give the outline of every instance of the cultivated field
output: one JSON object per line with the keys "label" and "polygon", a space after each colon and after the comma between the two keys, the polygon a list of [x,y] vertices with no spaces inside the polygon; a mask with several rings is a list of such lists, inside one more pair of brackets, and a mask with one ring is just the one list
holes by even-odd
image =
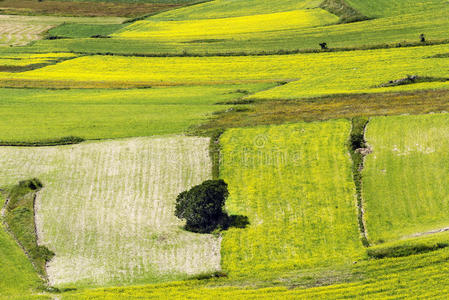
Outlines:
{"label": "cultivated field", "polygon": [[[332,50],[340,48],[355,49],[361,48],[398,47],[411,43],[419,44],[419,35],[424,33],[428,41],[435,43],[447,42],[449,25],[449,6],[444,1],[438,0],[420,1],[417,5],[416,1],[371,1],[357,0],[357,6],[362,13],[370,17],[374,14],[380,17],[361,22],[304,28],[298,20],[283,20],[290,25],[281,30],[272,31],[266,24],[270,20],[258,18],[265,23],[257,24],[258,30],[211,37],[208,31],[201,27],[194,39],[189,39],[174,30],[168,31],[174,36],[166,35],[164,39],[142,38],[129,40],[125,43],[123,38],[103,40],[82,39],[70,40],[42,41],[33,46],[34,51],[45,51],[55,49],[94,53],[99,53],[156,54],[160,55],[171,54],[181,55],[185,52],[199,54],[209,54],[213,53],[222,55],[244,53],[245,55],[309,50],[320,51],[319,43],[326,42]],[[282,12],[294,13],[295,5],[305,5],[309,8],[317,7],[321,1],[282,1],[277,1],[277,6],[265,1],[253,0],[255,1],[226,1],[226,6],[222,7],[222,1],[215,1],[153,16],[147,21],[159,21],[184,20],[184,23],[168,22],[163,24],[204,24],[206,28],[218,22],[215,18],[231,17]],[[186,32],[183,28],[179,27],[180,32]],[[291,27],[297,23],[299,27]],[[306,9],[306,12],[315,10]],[[278,29],[283,27],[277,24]],[[197,20],[213,18],[210,20]],[[226,23],[227,19],[220,21]],[[249,18],[254,20],[255,16]]]}
{"label": "cultivated field", "polygon": [[22,46],[39,39],[42,38],[43,34],[50,29],[65,22],[82,23],[92,24],[101,23],[110,24],[122,22],[124,19],[115,17],[103,18],[94,18],[46,17],[17,16],[0,15],[0,46]]}
{"label": "cultivated field", "polygon": [[[446,142],[449,136],[449,3],[445,0],[219,0],[207,1],[175,0],[19,0],[0,0],[0,107],[0,207],[8,195],[15,217],[1,216],[0,221],[8,221],[22,244],[30,247],[24,252],[0,222],[0,298],[12,299],[279,299],[446,299],[448,294],[449,231]],[[230,194],[225,207],[231,218],[231,228],[207,234],[195,234],[185,230],[181,221],[174,216],[175,200],[179,193],[210,178],[226,180]],[[236,215],[249,218],[248,227],[233,223]],[[37,273],[50,276],[47,283]],[[29,260],[40,264],[35,269]]]}
{"label": "cultivated field", "polygon": [[362,249],[357,226],[355,191],[351,173],[351,163],[346,144],[351,124],[346,121],[332,121],[323,123],[304,123],[292,125],[261,127],[245,129],[231,129],[221,137],[222,153],[220,176],[229,184],[230,194],[226,207],[230,213],[248,216],[251,224],[246,230],[232,229],[224,233],[222,251],[222,266],[233,275],[256,274],[261,277],[267,272],[300,269],[323,264],[352,262],[360,256]]}
{"label": "cultivated field", "polygon": [[184,8],[165,12],[151,17],[151,19],[178,20],[194,20],[203,19],[224,18],[254,15],[297,10],[302,9],[306,9],[317,8],[321,1],[319,0],[280,0],[276,1],[276,5],[263,0],[249,0],[245,1],[235,0],[215,0]]}
{"label": "cultivated field", "polygon": [[262,14],[250,16],[219,19],[176,21],[152,21],[148,20],[135,22],[112,36],[122,38],[159,39],[176,39],[178,42],[183,41],[189,41],[188,39],[222,38],[227,39],[236,37],[240,34],[244,34],[256,32],[286,30],[296,28],[311,27],[321,25],[325,25],[337,22],[339,18],[321,9],[310,9],[308,10],[296,10],[288,12],[284,12],[268,14]]}
{"label": "cultivated field", "polygon": [[445,182],[449,174],[447,163],[449,159],[446,146],[449,136],[449,114],[432,114],[422,116],[374,117],[368,125],[366,137],[368,142],[373,149],[373,153],[367,156],[365,169],[363,173],[364,197],[366,204],[366,220],[370,239],[374,242],[393,240],[416,234],[449,226],[449,201],[447,188]]}
{"label": "cultivated field", "polygon": [[200,183],[211,177],[211,164],[208,153],[209,138],[167,137],[158,139],[146,138],[88,143],[72,146],[33,148],[22,148],[6,147],[0,148],[0,186],[14,184],[23,179],[37,177],[43,182],[44,186],[37,199],[37,227],[40,241],[57,254],[47,267],[51,284],[60,286],[69,284],[92,285],[118,284],[156,281],[179,278],[189,275],[220,270],[220,240],[212,235],[199,235],[186,232],[181,229],[179,220],[174,216],[174,202],[178,193],[193,185]]}
{"label": "cultivated field", "polygon": [[[85,56],[40,69],[17,74],[0,73],[0,82],[7,80],[46,80],[51,85],[51,81],[65,81],[72,85],[78,82],[98,81],[109,82],[111,87],[120,87],[121,84],[142,83],[149,85],[217,84],[228,83],[268,82],[293,81],[288,84],[252,95],[250,98],[290,99],[349,93],[367,93],[442,88],[448,86],[449,71],[449,60],[445,58],[430,58],[435,55],[448,52],[449,45],[418,47],[312,54],[231,57],[132,57],[106,56]],[[392,87],[379,87],[389,81],[403,78],[409,75],[418,75],[425,78],[421,81],[413,84]]]}
{"label": "cultivated field", "polygon": [[168,134],[177,134],[186,132],[211,116],[213,112],[229,109],[231,105],[215,105],[215,103],[230,101],[238,99],[249,93],[258,91],[273,86],[269,84],[256,84],[252,85],[240,85],[177,87],[142,89],[116,90],[102,89],[61,90],[29,89],[0,89],[0,97],[2,101],[2,107],[0,113],[0,143],[11,142],[29,142],[62,138],[68,136],[74,136],[90,139],[116,138]]}

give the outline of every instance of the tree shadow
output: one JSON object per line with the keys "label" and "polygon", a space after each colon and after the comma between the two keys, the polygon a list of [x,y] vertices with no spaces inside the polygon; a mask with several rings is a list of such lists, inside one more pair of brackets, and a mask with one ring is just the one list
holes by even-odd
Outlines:
{"label": "tree shadow", "polygon": [[233,228],[231,227],[238,228],[245,228],[250,224],[249,219],[247,216],[241,215],[230,215],[228,218],[228,222],[229,228]]}

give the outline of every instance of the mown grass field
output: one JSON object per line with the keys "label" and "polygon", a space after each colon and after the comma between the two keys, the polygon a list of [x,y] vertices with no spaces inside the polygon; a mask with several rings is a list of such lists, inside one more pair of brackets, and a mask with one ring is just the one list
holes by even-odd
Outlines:
{"label": "mown grass field", "polygon": [[203,235],[188,233],[180,228],[181,223],[174,215],[174,202],[178,193],[209,178],[211,174],[211,163],[208,152],[209,138],[175,137],[145,138],[91,143],[69,146],[33,148],[0,147],[0,167],[2,171],[0,178],[0,187],[14,184],[25,178],[40,178],[44,185],[38,196],[36,213],[39,241],[57,254],[46,268],[52,285],[102,285],[150,282],[184,278],[190,275],[220,270],[220,240],[212,235]]}
{"label": "mown grass field", "polygon": [[430,114],[432,115],[414,116],[380,117],[372,119],[368,125],[366,137],[374,152],[367,156],[363,175],[364,197],[366,204],[366,220],[370,239],[374,242],[395,240],[411,235],[449,226],[448,209],[448,199],[445,182],[448,175],[446,145],[448,138],[448,125],[449,116],[445,114]]}
{"label": "mown grass field", "polygon": [[[368,93],[393,92],[428,89],[443,88],[448,86],[449,70],[449,60],[445,58],[431,58],[432,56],[449,51],[449,45],[341,52],[311,54],[229,57],[130,57],[108,56],[85,56],[36,70],[15,74],[0,72],[0,85],[7,80],[32,80],[48,81],[51,86],[51,81],[65,81],[69,85],[77,82],[109,82],[112,87],[118,87],[122,84],[137,83],[145,83],[149,85],[158,85],[211,84],[292,81],[288,84],[252,95],[248,98],[288,99],[350,93]],[[431,81],[393,87],[379,87],[389,81],[403,78],[409,75],[418,75]]]}
{"label": "mown grass field", "polygon": [[45,32],[52,28],[65,22],[96,24],[114,24],[122,22],[125,19],[115,17],[93,18],[61,17],[14,16],[12,15],[0,15],[0,46],[23,46],[31,42],[42,38]]}
{"label": "mown grass field", "polygon": [[347,263],[357,259],[362,251],[356,217],[355,189],[351,173],[351,163],[346,144],[351,124],[346,121],[331,121],[323,123],[311,123],[242,129],[230,129],[220,139],[222,150],[220,176],[229,184],[230,194],[226,207],[230,213],[248,216],[251,224],[246,230],[232,229],[223,234],[222,263],[224,270],[229,271],[230,276],[250,275],[299,269],[336,262]]}
{"label": "mown grass field", "polygon": [[29,142],[43,140],[56,139],[68,136],[75,136],[87,139],[99,139],[186,133],[192,128],[211,117],[213,112],[229,109],[230,105],[215,105],[215,103],[235,100],[244,96],[248,93],[255,92],[273,86],[265,84],[237,85],[177,87],[122,90],[104,90],[100,89],[68,90],[0,89],[0,117],[2,121],[0,125],[0,142],[17,142],[22,141]]}

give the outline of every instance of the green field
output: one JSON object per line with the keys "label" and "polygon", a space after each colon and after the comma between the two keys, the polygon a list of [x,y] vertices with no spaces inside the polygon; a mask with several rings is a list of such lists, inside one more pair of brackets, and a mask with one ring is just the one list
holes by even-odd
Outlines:
{"label": "green field", "polygon": [[214,271],[220,268],[220,240],[210,235],[202,235],[185,232],[180,228],[181,222],[173,215],[176,194],[211,177],[211,168],[208,150],[209,140],[205,138],[183,137],[167,137],[155,139],[147,138],[89,143],[79,145],[44,148],[22,148],[0,147],[0,167],[2,171],[0,178],[0,186],[7,186],[27,178],[40,178],[44,186],[38,197],[36,218],[39,241],[57,254],[46,268],[52,285],[103,285],[131,283],[154,282],[170,279],[184,278],[189,275]]}
{"label": "green field", "polygon": [[416,234],[449,226],[449,212],[447,191],[445,182],[449,171],[447,167],[448,158],[446,148],[449,132],[448,124],[449,118],[448,114],[432,114],[421,116],[380,117],[371,119],[367,129],[367,140],[373,149],[373,153],[367,156],[366,165],[364,171],[364,197],[366,204],[366,219],[369,235],[373,242],[393,240]]}
{"label": "green field", "polygon": [[[17,245],[15,240],[7,233],[4,224],[0,222],[0,259],[1,263],[0,282],[0,298],[8,296],[10,297],[23,295],[32,292],[36,292],[44,287],[44,282],[39,277],[28,259],[21,248]],[[1,194],[0,196],[0,205],[2,208],[5,200]]]}
{"label": "green field", "polygon": [[68,136],[76,136],[88,139],[96,139],[115,138],[183,133],[210,117],[213,112],[228,109],[229,105],[215,105],[215,103],[229,101],[240,98],[245,95],[242,91],[253,92],[272,86],[265,84],[239,85],[178,87],[120,90],[103,90],[99,89],[67,90],[0,89],[0,117],[2,121],[0,125],[0,142],[30,142],[34,141],[56,139]]}
{"label": "green field", "polygon": [[436,11],[442,9],[448,9],[448,5],[447,2],[436,0],[385,0],[368,1],[364,0],[347,0],[347,3],[366,16],[378,18],[381,17],[394,16],[407,14],[414,13],[421,13],[425,11]]}
{"label": "green field", "polygon": [[333,263],[347,263],[357,259],[362,251],[356,218],[355,190],[351,175],[351,164],[346,145],[350,124],[346,121],[333,121],[322,123],[307,123],[246,129],[231,129],[221,137],[222,153],[220,175],[230,186],[230,197],[226,204],[229,213],[249,216],[251,226],[246,230],[232,229],[224,233],[222,251],[222,266],[232,275],[241,275],[262,274],[278,271],[301,269],[313,266]]}

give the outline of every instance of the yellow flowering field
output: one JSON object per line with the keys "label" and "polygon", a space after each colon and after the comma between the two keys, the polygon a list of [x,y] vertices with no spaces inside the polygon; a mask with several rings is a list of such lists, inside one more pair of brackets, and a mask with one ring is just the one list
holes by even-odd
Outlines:
{"label": "yellow flowering field", "polygon": [[221,38],[225,38],[229,37],[236,38],[238,34],[254,32],[258,32],[284,30],[330,24],[338,21],[338,17],[322,9],[298,10],[268,14],[262,14],[250,16],[200,20],[172,21],[155,21],[147,20],[135,22],[121,30],[112,36],[123,38],[154,38],[166,40],[184,38],[189,39],[210,37]]}
{"label": "yellow flowering field", "polygon": [[351,162],[346,145],[351,125],[346,119],[327,122],[305,123],[229,130],[221,137],[222,153],[220,176],[229,184],[230,196],[226,204],[228,213],[249,216],[250,225],[245,229],[231,229],[223,233],[222,250],[222,267],[231,276],[258,274],[260,276],[267,272],[293,270],[334,262],[347,263],[357,259],[363,251],[358,230],[355,191],[351,170]]}
{"label": "yellow flowering field", "polygon": [[439,46],[416,47],[358,51],[335,52],[312,54],[224,57],[134,57],[112,56],[84,56],[36,70],[20,73],[0,73],[0,83],[4,80],[35,80],[75,82],[111,82],[111,88],[131,83],[145,83],[149,85],[186,85],[258,82],[272,82],[285,81],[291,83],[252,95],[251,98],[275,98],[280,99],[310,97],[334,94],[397,91],[448,87],[449,82],[428,82],[384,88],[378,88],[381,84],[405,77],[409,74],[443,79],[449,77],[449,58],[428,58],[434,55],[449,52],[449,45],[437,45]]}

